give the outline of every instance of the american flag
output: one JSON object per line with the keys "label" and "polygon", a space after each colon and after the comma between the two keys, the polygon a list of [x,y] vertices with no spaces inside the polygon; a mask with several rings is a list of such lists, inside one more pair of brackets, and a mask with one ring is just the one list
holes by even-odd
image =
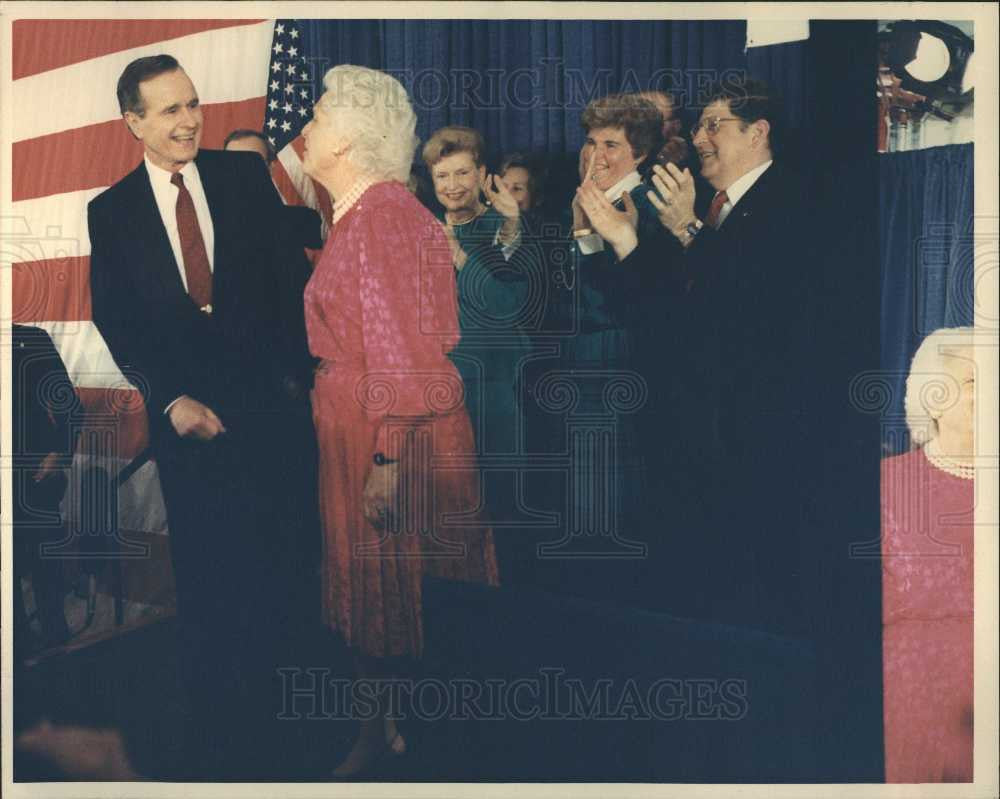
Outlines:
{"label": "american flag", "polygon": [[[50,333],[85,409],[74,472],[95,464],[115,473],[147,445],[147,424],[141,397],[119,372],[92,320],[89,287],[89,242],[86,213],[87,202],[139,165],[143,151],[122,122],[115,92],[117,79],[129,61],[165,52],[176,57],[197,87],[204,113],[203,148],[221,148],[225,136],[235,128],[262,130],[274,120],[272,135],[280,156],[271,173],[286,202],[329,209],[329,199],[303,173],[296,137],[312,111],[312,77],[297,40],[303,37],[302,25],[288,20],[175,20],[14,19],[11,29],[12,80],[3,88],[12,114],[12,192],[2,211],[2,270],[12,285],[12,320],[41,327]],[[119,524],[125,530],[165,532],[166,524],[154,463],[146,465],[119,492]],[[288,101],[269,107],[280,96]]]}
{"label": "american flag", "polygon": [[275,23],[271,53],[264,132],[277,151],[282,150],[296,138],[310,118],[314,101],[313,80],[303,49],[300,28],[296,20],[279,20]]}

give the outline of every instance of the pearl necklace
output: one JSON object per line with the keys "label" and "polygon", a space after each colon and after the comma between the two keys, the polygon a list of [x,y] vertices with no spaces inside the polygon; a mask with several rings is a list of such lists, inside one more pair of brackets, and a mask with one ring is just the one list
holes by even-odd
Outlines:
{"label": "pearl necklace", "polygon": [[971,480],[975,479],[975,465],[941,454],[938,450],[937,439],[933,439],[924,446],[923,451],[928,461],[935,467],[951,475],[962,479]]}
{"label": "pearl necklace", "polygon": [[376,181],[370,178],[361,178],[355,182],[347,192],[340,198],[334,202],[333,209],[332,225],[336,225],[339,220],[352,208],[361,197]]}
{"label": "pearl necklace", "polygon": [[481,217],[489,209],[489,205],[484,205],[476,212],[470,218],[460,222],[452,222],[448,220],[448,212],[445,213],[445,223],[452,227],[460,227],[470,223]]}

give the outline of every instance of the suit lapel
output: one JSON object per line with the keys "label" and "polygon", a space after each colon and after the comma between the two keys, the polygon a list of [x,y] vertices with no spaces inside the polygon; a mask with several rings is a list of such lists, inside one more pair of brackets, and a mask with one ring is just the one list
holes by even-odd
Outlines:
{"label": "suit lapel", "polygon": [[773,163],[758,179],[741,198],[739,203],[734,207],[719,230],[724,232],[728,226],[733,223],[730,233],[738,233],[738,229],[745,224],[753,224],[753,217],[757,209],[767,202],[767,196],[776,178],[778,166]]}
{"label": "suit lapel", "polygon": [[231,222],[226,212],[228,207],[224,170],[217,169],[218,161],[212,158],[213,153],[201,151],[195,161],[211,216],[214,233],[212,265],[213,263],[213,297],[218,301],[218,293],[227,276],[228,268],[227,251],[220,248],[219,243],[223,241],[232,241],[230,234]]}

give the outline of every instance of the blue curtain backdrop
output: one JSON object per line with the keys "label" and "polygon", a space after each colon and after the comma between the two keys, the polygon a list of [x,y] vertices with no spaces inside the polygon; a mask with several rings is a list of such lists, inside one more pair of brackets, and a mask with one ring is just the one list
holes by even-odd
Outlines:
{"label": "blue curtain backdrop", "polygon": [[571,154],[583,146],[579,115],[590,100],[611,92],[657,88],[672,91],[684,107],[695,104],[698,92],[726,71],[750,72],[787,92],[789,119],[794,127],[809,118],[804,75],[807,55],[804,42],[744,51],[746,27],[745,21],[656,21],[518,20],[496,21],[440,20],[303,20],[304,51],[318,62],[316,91],[325,69],[340,63],[353,63],[387,71],[399,77],[412,96],[418,116],[418,134],[423,142],[437,128],[452,124],[474,126],[484,135],[491,160],[513,150]]}
{"label": "blue curtain backdrop", "polygon": [[879,155],[880,188],[881,311],[881,338],[882,366],[891,385],[890,406],[883,422],[883,453],[892,456],[909,448],[903,408],[905,380],[913,355],[923,339],[934,329],[974,324],[973,246],[973,144],[963,144]]}

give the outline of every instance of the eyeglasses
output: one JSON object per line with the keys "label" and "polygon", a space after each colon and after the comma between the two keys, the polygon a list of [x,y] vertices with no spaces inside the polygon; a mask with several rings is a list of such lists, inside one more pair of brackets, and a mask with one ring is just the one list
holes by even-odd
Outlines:
{"label": "eyeglasses", "polygon": [[718,133],[722,122],[729,121],[733,121],[744,122],[739,118],[725,118],[717,117],[711,117],[704,121],[700,120],[691,127],[690,136],[692,139],[696,137],[703,127],[709,135],[714,135]]}

